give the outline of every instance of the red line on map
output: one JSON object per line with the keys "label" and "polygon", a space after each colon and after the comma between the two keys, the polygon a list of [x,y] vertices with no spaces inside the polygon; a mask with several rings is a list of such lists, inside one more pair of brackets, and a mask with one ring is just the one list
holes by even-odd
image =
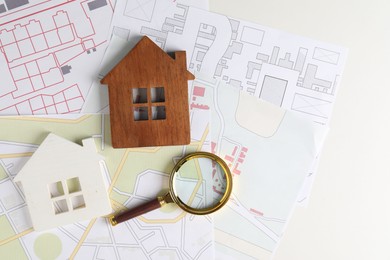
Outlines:
{"label": "red line on map", "polygon": [[64,5],[69,4],[76,1],[77,0],[69,0],[65,2],[60,4],[49,7],[45,9],[39,10],[41,11],[36,12],[23,16],[19,17],[15,19],[2,24],[0,24],[0,26],[1,26],[17,21],[28,17],[31,16],[47,11]]}
{"label": "red line on map", "polygon": [[252,208],[249,210],[257,215],[262,216],[264,215],[264,213],[259,211]]}
{"label": "red line on map", "polygon": [[4,15],[0,16],[0,18],[5,17],[9,15],[11,15],[15,13],[29,9],[42,4],[46,3],[51,1],[52,0],[49,0],[42,2],[34,5],[23,8],[12,12],[7,13]]}

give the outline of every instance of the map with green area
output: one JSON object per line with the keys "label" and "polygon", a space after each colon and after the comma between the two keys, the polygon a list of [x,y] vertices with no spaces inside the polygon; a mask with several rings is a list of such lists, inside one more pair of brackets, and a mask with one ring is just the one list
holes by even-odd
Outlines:
{"label": "map with green area", "polygon": [[[6,117],[0,119],[2,130],[0,134],[0,223],[0,259],[29,259],[33,258],[48,259],[60,258],[81,259],[95,258],[114,259],[155,259],[164,256],[174,259],[209,259],[214,257],[213,238],[213,222],[209,216],[195,216],[187,214],[174,205],[154,211],[114,227],[109,224],[106,218],[99,218],[69,225],[38,233],[33,231],[23,193],[22,188],[12,182],[13,178],[49,133],[53,133],[81,145],[83,139],[93,137],[98,150],[105,158],[104,176],[107,182],[112,205],[114,211],[130,208],[152,199],[168,189],[169,174],[177,161],[186,154],[202,150],[207,152],[210,148],[208,122],[197,122],[196,119],[203,116],[191,116],[192,140],[188,146],[157,147],[130,149],[112,149],[111,144],[111,135],[108,115],[77,115],[72,116],[32,117]],[[193,192],[202,200],[202,187]]]}

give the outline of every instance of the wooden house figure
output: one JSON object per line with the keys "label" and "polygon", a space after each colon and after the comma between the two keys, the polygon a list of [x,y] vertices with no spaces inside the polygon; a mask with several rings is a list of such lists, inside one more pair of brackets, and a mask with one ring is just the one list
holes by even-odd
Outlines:
{"label": "wooden house figure", "polygon": [[188,101],[188,80],[193,80],[194,76],[187,71],[185,51],[176,51],[174,59],[166,53],[145,35],[128,54],[101,80],[102,84],[108,85],[112,147],[117,148],[144,147],[151,146],[181,145],[190,143],[190,125]]}
{"label": "wooden house figure", "polygon": [[21,182],[34,229],[40,231],[76,222],[110,214],[112,210],[106,186],[103,178],[101,162],[104,158],[97,153],[94,140],[92,138],[83,140],[83,146],[74,143],[50,133],[14,179],[15,182]]}

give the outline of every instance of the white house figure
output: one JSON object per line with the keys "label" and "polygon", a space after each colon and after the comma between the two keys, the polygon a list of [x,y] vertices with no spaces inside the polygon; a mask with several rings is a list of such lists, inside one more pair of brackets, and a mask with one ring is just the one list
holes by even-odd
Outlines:
{"label": "white house figure", "polygon": [[82,140],[83,146],[74,143],[50,133],[13,180],[22,184],[33,226],[36,231],[40,231],[80,221],[110,214],[112,210],[109,197],[102,173],[101,164],[103,157],[97,153],[96,147],[93,138]]}

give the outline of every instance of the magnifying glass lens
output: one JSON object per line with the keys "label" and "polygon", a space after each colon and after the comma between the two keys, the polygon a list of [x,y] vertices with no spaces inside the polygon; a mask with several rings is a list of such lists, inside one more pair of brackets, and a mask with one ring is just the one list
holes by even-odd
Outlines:
{"label": "magnifying glass lens", "polygon": [[201,210],[206,209],[213,208],[220,203],[221,199],[226,192],[226,186],[227,184],[226,175],[219,163],[209,158],[193,158],[185,162],[176,173],[173,179],[173,188],[175,192],[175,196],[184,204],[192,208]]}
{"label": "magnifying glass lens", "polygon": [[153,200],[132,209],[119,214],[110,216],[109,220],[113,226],[130,219],[159,208],[164,205],[170,203],[176,203],[183,211],[197,215],[203,215],[212,213],[218,210],[228,202],[232,189],[232,176],[227,164],[221,158],[214,154],[200,151],[188,155],[182,158],[174,167],[170,175],[170,180],[169,191],[164,196],[160,196]]}

